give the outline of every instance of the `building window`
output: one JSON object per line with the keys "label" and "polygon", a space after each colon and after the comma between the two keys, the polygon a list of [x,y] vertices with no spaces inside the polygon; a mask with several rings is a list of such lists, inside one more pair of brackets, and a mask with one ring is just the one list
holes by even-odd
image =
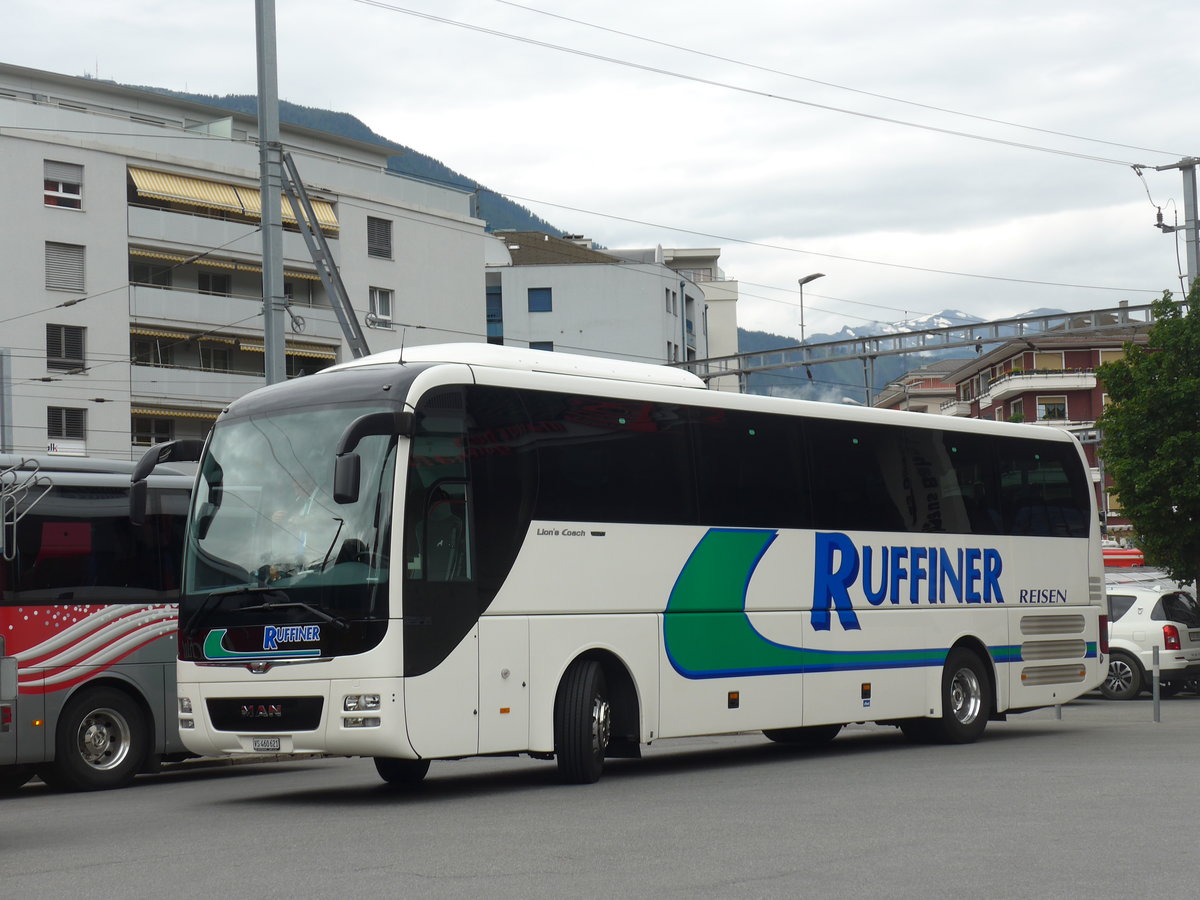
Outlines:
{"label": "building window", "polygon": [[46,344],[47,368],[66,370],[82,369],[85,365],[85,328],[77,326],[46,324]]}
{"label": "building window", "polygon": [[173,422],[169,419],[144,416],[133,416],[132,421],[132,444],[139,446],[149,446],[173,440],[174,436]]}
{"label": "building window", "polygon": [[81,165],[44,160],[44,205],[76,209],[82,209],[82,187],[83,169]]}
{"label": "building window", "polygon": [[230,371],[229,350],[227,346],[218,346],[207,343],[201,343],[199,348],[201,364],[201,368],[213,371],[226,372]]}
{"label": "building window", "polygon": [[545,288],[528,288],[528,312],[548,312],[552,311],[552,289],[547,287]]}
{"label": "building window", "polygon": [[1016,399],[1011,402],[1010,407],[1010,413],[1009,420],[1015,422],[1024,422],[1023,399]]}
{"label": "building window", "polygon": [[45,243],[45,285],[48,290],[85,291],[85,246],[49,242]]}
{"label": "building window", "polygon": [[173,266],[131,260],[129,268],[129,279],[131,284],[139,284],[170,288],[172,284],[172,278]]}
{"label": "building window", "polygon": [[48,407],[47,414],[47,431],[49,439],[61,439],[84,440],[86,436],[86,410],[79,408]]}
{"label": "building window", "polygon": [[132,344],[132,360],[134,364],[160,366],[169,366],[173,364],[173,342],[161,339],[133,339]]}
{"label": "building window", "polygon": [[531,341],[529,345],[530,349],[551,352],[554,350],[554,345],[552,341]]}
{"label": "building window", "polygon": [[377,258],[392,259],[392,221],[368,216],[367,221],[367,248],[368,256]]}
{"label": "building window", "polygon": [[1125,353],[1123,349],[1100,349],[1099,354],[1100,364],[1105,364],[1120,361],[1125,358]]}
{"label": "building window", "polygon": [[369,314],[372,320],[367,324],[373,324],[379,327],[390,327],[393,315],[393,291],[389,289],[370,287]]}
{"label": "building window", "polygon": [[503,317],[502,288],[498,285],[491,285],[486,288],[486,313],[487,335],[489,343],[502,343],[504,331]]}
{"label": "building window", "polygon": [[1038,371],[1060,371],[1064,369],[1064,356],[1061,351],[1047,352],[1038,351],[1034,353],[1034,369]]}
{"label": "building window", "polygon": [[231,296],[231,277],[230,273],[201,271],[198,274],[198,289],[200,293],[214,295]]}
{"label": "building window", "polygon": [[1067,420],[1067,404],[1065,396],[1047,396],[1037,398],[1037,421],[1056,420]]}

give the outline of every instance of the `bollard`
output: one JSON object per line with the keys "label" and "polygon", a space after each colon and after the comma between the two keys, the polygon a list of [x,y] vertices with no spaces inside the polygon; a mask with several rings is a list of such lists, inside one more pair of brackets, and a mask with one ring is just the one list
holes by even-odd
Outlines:
{"label": "bollard", "polygon": [[1159,649],[1156,645],[1153,649],[1152,660],[1152,680],[1153,714],[1154,720],[1157,724],[1161,722],[1160,707],[1160,676]]}

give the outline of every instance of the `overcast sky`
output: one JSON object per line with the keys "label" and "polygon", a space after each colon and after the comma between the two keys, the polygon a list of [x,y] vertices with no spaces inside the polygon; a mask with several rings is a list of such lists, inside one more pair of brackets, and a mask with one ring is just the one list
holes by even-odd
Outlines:
{"label": "overcast sky", "polygon": [[[994,319],[1041,307],[1082,310],[1148,302],[1165,288],[1179,291],[1176,237],[1154,229],[1156,205],[1170,224],[1183,221],[1182,174],[1152,169],[1200,152],[1195,111],[1200,59],[1190,47],[1198,16],[1181,1],[1013,0],[806,3],[748,0],[729,3],[454,0],[276,0],[280,98],[351,113],[379,134],[422,151],[528,207],[560,228],[588,235],[607,247],[721,247],[724,271],[741,282],[740,325],[799,336],[798,278],[819,271],[827,276],[804,288],[807,334],[955,309]],[[6,0],[0,57],[9,64],[210,94],[256,92],[254,0],[167,2]],[[1148,166],[1141,180],[1131,164]]]}

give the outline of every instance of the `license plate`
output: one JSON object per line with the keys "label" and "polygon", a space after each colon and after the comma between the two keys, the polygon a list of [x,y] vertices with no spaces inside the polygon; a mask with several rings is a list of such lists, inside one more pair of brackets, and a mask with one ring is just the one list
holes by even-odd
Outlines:
{"label": "license plate", "polygon": [[252,750],[260,752],[277,752],[281,750],[281,739],[278,737],[258,737],[252,739]]}

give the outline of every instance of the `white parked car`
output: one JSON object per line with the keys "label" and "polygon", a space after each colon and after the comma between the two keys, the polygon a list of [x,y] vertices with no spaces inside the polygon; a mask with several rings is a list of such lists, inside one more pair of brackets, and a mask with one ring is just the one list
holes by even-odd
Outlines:
{"label": "white parked car", "polygon": [[1110,654],[1108,673],[1100,691],[1108,699],[1131,699],[1151,686],[1154,647],[1159,651],[1160,695],[1170,696],[1189,687],[1189,683],[1200,679],[1200,605],[1192,592],[1162,578],[1131,573],[1126,576],[1110,576],[1107,585]]}

